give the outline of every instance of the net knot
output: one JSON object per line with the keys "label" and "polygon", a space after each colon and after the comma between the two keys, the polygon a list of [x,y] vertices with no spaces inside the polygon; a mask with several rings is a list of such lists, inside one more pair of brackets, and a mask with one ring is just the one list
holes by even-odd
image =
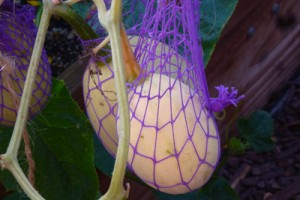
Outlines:
{"label": "net knot", "polygon": [[242,95],[238,96],[238,90],[233,87],[231,87],[231,92],[229,88],[222,85],[220,86],[214,87],[218,90],[219,94],[217,98],[210,98],[210,107],[211,111],[216,112],[220,112],[226,107],[230,105],[232,105],[237,106],[238,102],[246,96]]}

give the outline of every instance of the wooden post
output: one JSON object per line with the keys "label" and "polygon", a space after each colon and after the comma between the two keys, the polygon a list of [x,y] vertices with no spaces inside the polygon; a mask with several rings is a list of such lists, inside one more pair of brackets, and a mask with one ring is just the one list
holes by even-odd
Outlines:
{"label": "wooden post", "polygon": [[295,72],[300,69],[300,2],[299,0],[280,1],[276,0],[252,0],[254,1],[241,0],[238,5],[231,19],[225,28],[206,70],[209,87],[212,97],[216,97],[217,93],[214,87],[223,84],[226,86],[234,86],[238,89],[240,94],[244,94],[246,96],[237,110],[233,107],[226,109],[226,116],[224,120],[219,122],[221,136],[227,130],[231,130],[233,124],[239,116],[243,116],[248,115],[252,112],[263,107],[267,102],[272,94],[282,88]]}

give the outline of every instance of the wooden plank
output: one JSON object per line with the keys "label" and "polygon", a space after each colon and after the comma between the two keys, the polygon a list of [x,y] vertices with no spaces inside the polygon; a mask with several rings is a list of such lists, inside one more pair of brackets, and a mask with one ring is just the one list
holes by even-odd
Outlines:
{"label": "wooden plank", "polygon": [[[227,86],[234,86],[239,89],[240,93],[247,96],[242,102],[238,112],[234,114],[234,108],[226,109],[226,118],[219,124],[222,134],[227,128],[232,125],[229,121],[236,121],[237,115],[246,115],[258,109],[263,107],[273,93],[282,87],[287,80],[300,68],[300,15],[299,11],[300,5],[300,0],[280,1],[271,0],[265,1],[256,0],[249,4],[249,1],[244,0],[239,2],[237,9],[223,33],[212,57],[206,69],[207,78],[211,95],[216,97],[217,93],[214,87],[223,84]],[[272,13],[272,8],[276,2],[280,7],[279,13]],[[253,35],[248,33],[249,29],[255,30]],[[244,10],[245,15],[241,15]]]}
{"label": "wooden plank", "polygon": [[63,80],[65,80],[64,81],[68,88],[74,100],[78,103],[82,110],[85,110],[84,103],[83,93],[82,86],[82,80],[84,72],[88,63],[88,58],[86,57],[82,57],[84,58],[81,58],[74,63],[67,69],[61,74],[56,78]]}

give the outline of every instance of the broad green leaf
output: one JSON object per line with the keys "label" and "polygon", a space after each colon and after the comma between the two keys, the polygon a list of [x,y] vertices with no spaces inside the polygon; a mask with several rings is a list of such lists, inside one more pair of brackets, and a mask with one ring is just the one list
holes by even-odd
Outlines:
{"label": "broad green leaf", "polygon": [[95,164],[98,169],[102,172],[108,176],[111,176],[114,166],[114,159],[108,152],[104,147],[95,133],[94,136],[94,140],[95,158]]}
{"label": "broad green leaf", "polygon": [[272,149],[274,144],[271,138],[271,137],[273,133],[273,123],[272,118],[269,113],[268,113],[264,111],[257,111],[252,114],[251,114],[249,118],[239,119],[238,122],[238,128],[240,136],[245,142],[250,144],[253,149],[258,152],[264,152],[268,151]]}
{"label": "broad green leaf", "polygon": [[[205,66],[206,66],[213,52],[221,34],[225,26],[233,12],[237,4],[238,0],[202,0],[200,10],[201,13],[200,18],[200,30],[198,30],[199,36],[201,38],[204,57],[204,62]],[[146,7],[144,2],[136,0],[125,0],[123,4],[123,21],[127,29],[139,23],[142,18],[142,16],[145,12]],[[99,23],[98,25],[93,27],[94,28],[99,29],[100,25]],[[94,22],[96,16],[92,16]]]}
{"label": "broad green leaf", "polygon": [[139,0],[124,0],[123,7],[123,22],[126,29],[129,28],[130,28],[141,22],[141,20],[146,10],[146,8],[145,3]]}
{"label": "broad green leaf", "polygon": [[[198,30],[199,36],[201,37],[204,56],[204,62],[206,66],[212,54],[217,42],[218,41],[223,29],[228,21],[234,10],[237,4],[238,0],[202,0],[200,10],[201,13],[200,18],[200,30]],[[127,0],[124,4],[123,10],[125,14],[132,9],[132,5],[136,6],[131,13],[123,18],[124,23],[128,26],[125,27],[130,27],[135,25],[141,17],[141,16],[145,11],[145,5],[139,1],[133,0]]]}
{"label": "broad green leaf", "polygon": [[[8,170],[1,170],[0,168],[0,180],[1,182],[8,191],[21,191],[21,189],[20,187],[15,180],[15,179]],[[13,128],[11,127],[0,127],[0,154],[4,154],[5,153],[12,135]],[[21,143],[19,155],[18,156],[19,162],[24,171],[27,171],[27,164],[28,163],[24,162],[25,156],[23,143]]]}
{"label": "broad green leaf", "polygon": [[[32,140],[32,149],[36,167],[35,172],[35,184],[39,192],[47,199],[53,200],[58,199],[73,199],[77,199],[94,200],[98,192],[98,179],[94,164],[94,156],[93,133],[91,126],[85,115],[78,106],[72,99],[66,87],[63,82],[53,79],[53,86],[52,93],[47,105],[41,113],[28,123],[27,128]],[[0,172],[0,180],[8,190],[11,190],[22,193],[13,195],[6,198],[16,198],[25,196],[11,174],[6,170]],[[0,154],[5,152],[11,136],[12,128],[0,127]],[[24,172],[27,172],[27,164],[22,145],[19,154],[19,160]]]}
{"label": "broad green leaf", "polygon": [[231,139],[230,137],[229,143],[228,150],[233,153],[244,153],[247,147],[246,146],[240,139],[236,137],[232,137]]}
{"label": "broad green leaf", "polygon": [[201,8],[200,13],[201,11],[200,22],[200,31],[199,33],[202,40],[202,46],[204,54],[204,62],[205,66],[206,66],[212,54],[217,42],[218,41],[224,27],[228,21],[234,10],[237,4],[238,0],[201,0]]}
{"label": "broad green leaf", "polygon": [[88,17],[90,10],[91,12],[92,1],[81,1],[83,2],[79,2],[73,5],[72,4],[72,9],[84,19],[86,19]]}
{"label": "broad green leaf", "polygon": [[220,177],[212,177],[208,183],[202,188],[200,190],[197,196],[197,199],[202,200],[239,200],[239,198],[235,191],[233,190],[229,184],[224,178]]}
{"label": "broad green leaf", "polygon": [[93,133],[90,125],[86,117],[75,102],[72,99],[68,91],[63,82],[53,79],[53,90],[46,108],[34,120],[30,122],[29,131],[34,141],[33,150],[33,154],[36,165],[35,176],[37,188],[44,198],[52,200],[69,199],[75,200],[88,199],[95,200],[98,190],[98,181],[96,171],[94,167],[94,160]]}

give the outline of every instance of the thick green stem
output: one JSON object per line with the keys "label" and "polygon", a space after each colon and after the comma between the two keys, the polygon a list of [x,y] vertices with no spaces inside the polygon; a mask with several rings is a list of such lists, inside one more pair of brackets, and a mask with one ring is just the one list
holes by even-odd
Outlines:
{"label": "thick green stem", "polygon": [[62,18],[68,23],[69,23],[79,36],[81,39],[86,40],[94,39],[98,38],[98,36],[90,26],[86,23],[83,18],[76,13],[76,12],[66,5],[61,4],[56,6],[53,9],[53,14],[58,16]]}
{"label": "thick green stem", "polygon": [[119,138],[118,148],[116,158],[115,165],[111,182],[108,192],[100,199],[123,199],[125,194],[124,192],[123,185],[124,177],[125,173],[129,147],[130,129],[130,119],[128,103],[127,91],[124,73],[124,62],[122,56],[121,48],[120,27],[118,24],[111,24],[108,30],[111,41],[111,45],[113,60],[114,71],[114,75],[116,86],[116,90],[118,101],[118,107],[120,115],[119,122],[118,130]]}
{"label": "thick green stem", "polygon": [[41,23],[40,27],[39,27],[35,42],[34,47],[31,58],[23,91],[15,125],[11,139],[9,145],[5,154],[1,156],[1,163],[0,163],[2,167],[9,170],[14,176],[19,184],[27,195],[32,199],[43,199],[39,194],[32,186],[29,182],[18,164],[17,157],[22,137],[26,124],[28,116],[29,108],[33,90],[35,84],[36,76],[44,43],[46,34],[49,24],[50,19],[52,14],[52,6],[51,2],[44,2],[44,9],[42,14]]}
{"label": "thick green stem", "polygon": [[17,156],[22,136],[22,134],[26,125],[30,102],[36,78],[36,75],[44,43],[47,30],[51,16],[51,6],[44,6],[44,10],[42,15],[41,22],[37,35],[28,70],[24,88],[23,93],[21,99],[16,121],[12,137],[7,150],[6,154],[13,155]]}
{"label": "thick green stem", "polygon": [[[72,9],[66,5],[65,6],[66,2],[63,3],[65,4],[60,4],[55,6],[53,9],[53,14],[58,16],[65,20],[68,24],[70,24],[75,31],[82,40],[90,40],[99,38],[99,37],[94,31],[85,21],[85,20]],[[98,54],[102,56],[106,56],[108,54],[107,51],[99,51]],[[109,50],[111,48],[106,44],[101,47],[101,48]]]}
{"label": "thick green stem", "polygon": [[118,125],[118,130],[119,140],[115,163],[111,181],[110,186],[106,194],[99,199],[104,200],[120,200],[128,197],[129,190],[125,191],[123,185],[129,148],[130,132],[130,115],[129,111],[127,91],[125,78],[124,63],[124,59],[122,54],[121,39],[120,31],[121,19],[121,0],[113,0],[111,5],[111,9],[107,12],[103,0],[95,0],[95,3],[98,9],[98,14],[100,23],[105,27],[108,32],[111,42],[112,58],[114,69],[114,74],[116,91],[117,95],[119,116]]}

